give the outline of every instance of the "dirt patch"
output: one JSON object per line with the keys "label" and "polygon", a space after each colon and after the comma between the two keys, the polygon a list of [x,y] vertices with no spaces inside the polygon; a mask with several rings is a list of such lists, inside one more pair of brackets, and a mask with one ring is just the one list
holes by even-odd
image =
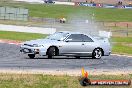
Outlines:
{"label": "dirt patch", "polygon": [[122,45],[130,47],[132,47],[132,43],[123,43]]}
{"label": "dirt patch", "polygon": [[[12,69],[0,69],[0,73],[16,74],[37,74],[52,75],[63,75],[76,76],[80,76],[81,74],[81,69],[79,70],[74,70],[74,72],[71,70],[64,70],[66,71],[62,70],[64,71],[49,70],[36,70],[38,69],[34,70],[29,69],[27,70],[28,69],[23,70],[25,69],[22,70],[18,69],[20,70],[16,69],[18,70],[14,69],[10,70]],[[110,75],[124,75],[131,74],[132,72],[132,71],[128,70],[123,70],[125,71],[119,70],[114,71],[110,70],[98,70],[94,71],[92,70],[87,72],[91,75],[103,75],[101,74]]]}
{"label": "dirt patch", "polygon": [[0,39],[0,43],[4,43],[11,44],[19,45],[23,42],[22,41],[14,40],[2,39]]}

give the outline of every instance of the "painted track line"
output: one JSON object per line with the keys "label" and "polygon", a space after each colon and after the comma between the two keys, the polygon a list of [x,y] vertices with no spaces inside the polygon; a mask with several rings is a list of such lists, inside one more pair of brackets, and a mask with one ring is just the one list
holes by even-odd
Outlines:
{"label": "painted track line", "polygon": [[111,55],[124,57],[128,57],[132,58],[132,55],[125,55],[115,54],[111,54]]}
{"label": "painted track line", "polygon": [[6,40],[0,40],[0,43],[4,43],[14,45],[21,45],[22,42],[18,41],[14,41]]}

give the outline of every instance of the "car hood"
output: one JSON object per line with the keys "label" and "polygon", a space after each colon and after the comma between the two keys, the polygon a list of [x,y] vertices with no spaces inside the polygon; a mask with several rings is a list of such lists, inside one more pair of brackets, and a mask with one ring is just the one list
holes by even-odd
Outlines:
{"label": "car hood", "polygon": [[24,42],[23,44],[27,44],[31,45],[36,44],[40,45],[49,44],[55,44],[60,41],[56,40],[46,39],[36,39],[38,40],[33,40]]}

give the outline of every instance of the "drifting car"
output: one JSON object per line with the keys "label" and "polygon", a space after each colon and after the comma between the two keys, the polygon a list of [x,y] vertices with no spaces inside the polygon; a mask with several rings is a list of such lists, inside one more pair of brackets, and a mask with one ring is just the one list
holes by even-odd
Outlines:
{"label": "drifting car", "polygon": [[33,58],[38,54],[42,56],[48,56],[48,58],[53,58],[55,56],[73,56],[77,58],[83,57],[90,56],[93,58],[99,59],[103,56],[109,56],[111,52],[111,48],[110,43],[108,39],[109,38],[96,37],[89,35],[77,32],[57,32],[43,39],[39,39],[35,40],[27,41],[21,44],[20,48],[20,52],[21,52],[28,55],[30,57],[28,58]]}

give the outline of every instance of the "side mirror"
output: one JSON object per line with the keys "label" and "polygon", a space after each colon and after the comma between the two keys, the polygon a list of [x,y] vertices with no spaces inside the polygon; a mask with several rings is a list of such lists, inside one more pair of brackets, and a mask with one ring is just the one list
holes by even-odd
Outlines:
{"label": "side mirror", "polygon": [[72,41],[72,39],[67,39],[66,42]]}

